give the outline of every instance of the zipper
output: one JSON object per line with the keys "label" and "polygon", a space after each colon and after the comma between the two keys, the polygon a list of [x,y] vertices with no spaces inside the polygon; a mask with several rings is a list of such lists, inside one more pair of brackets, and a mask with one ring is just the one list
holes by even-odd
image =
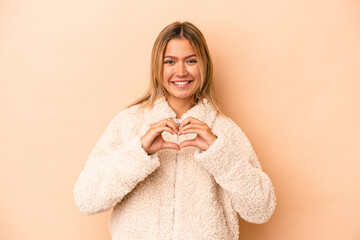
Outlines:
{"label": "zipper", "polygon": [[[175,219],[175,215],[176,199],[176,185],[177,165],[178,151],[178,149],[176,153],[175,164],[175,173],[174,177],[175,175],[174,188],[174,199],[173,216],[173,238],[174,240],[174,236],[175,232],[174,234]],[[179,127],[180,124],[176,118],[175,119],[175,120]],[[177,145],[179,142],[179,135],[177,135]]]}

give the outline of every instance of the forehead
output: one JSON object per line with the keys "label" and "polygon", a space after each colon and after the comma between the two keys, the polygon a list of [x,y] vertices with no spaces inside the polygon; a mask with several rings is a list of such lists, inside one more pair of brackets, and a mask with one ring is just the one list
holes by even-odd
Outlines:
{"label": "forehead", "polygon": [[172,56],[182,58],[180,57],[185,57],[190,55],[195,54],[195,52],[193,48],[188,39],[171,39],[168,43],[165,50],[164,55],[165,56]]}

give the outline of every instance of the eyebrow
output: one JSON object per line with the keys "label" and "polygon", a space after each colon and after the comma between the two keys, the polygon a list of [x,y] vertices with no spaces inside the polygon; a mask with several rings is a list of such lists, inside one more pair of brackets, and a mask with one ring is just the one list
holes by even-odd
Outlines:
{"label": "eyebrow", "polygon": [[[176,58],[178,57],[167,55],[163,57],[165,58],[169,58],[178,59]],[[184,58],[189,58],[195,56],[196,56],[196,54],[192,54],[192,55],[187,56]]]}

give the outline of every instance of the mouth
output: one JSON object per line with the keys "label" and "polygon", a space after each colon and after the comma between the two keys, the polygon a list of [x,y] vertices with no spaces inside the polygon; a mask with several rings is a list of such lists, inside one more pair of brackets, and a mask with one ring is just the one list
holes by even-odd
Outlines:
{"label": "mouth", "polygon": [[180,81],[173,81],[170,83],[179,88],[183,88],[186,87],[191,84],[192,81],[193,83],[193,80],[185,80]]}

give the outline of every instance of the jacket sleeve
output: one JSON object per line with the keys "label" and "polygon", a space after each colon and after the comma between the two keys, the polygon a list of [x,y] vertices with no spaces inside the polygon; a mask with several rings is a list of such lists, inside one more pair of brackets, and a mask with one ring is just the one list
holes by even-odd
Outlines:
{"label": "jacket sleeve", "polygon": [[83,214],[90,215],[97,213],[103,212],[113,207],[122,200],[124,196],[132,190],[138,183],[142,181],[160,165],[159,159],[156,154],[148,155],[142,147],[140,136],[135,136],[128,140],[123,139],[122,134],[125,128],[129,129],[133,125],[134,119],[130,119],[124,112],[120,112],[109,124],[91,152],[85,165],[73,189],[74,200],[76,205]]}
{"label": "jacket sleeve", "polygon": [[213,133],[218,137],[209,148],[205,151],[195,154],[194,158],[211,174],[213,175],[216,182],[224,189],[230,193],[234,210],[238,212],[241,217],[246,221],[259,224],[268,221],[274,211],[276,203],[276,199],[273,186],[270,179],[267,174],[262,171],[260,164],[249,140],[240,128],[231,120],[221,116],[219,120],[215,122]]}

